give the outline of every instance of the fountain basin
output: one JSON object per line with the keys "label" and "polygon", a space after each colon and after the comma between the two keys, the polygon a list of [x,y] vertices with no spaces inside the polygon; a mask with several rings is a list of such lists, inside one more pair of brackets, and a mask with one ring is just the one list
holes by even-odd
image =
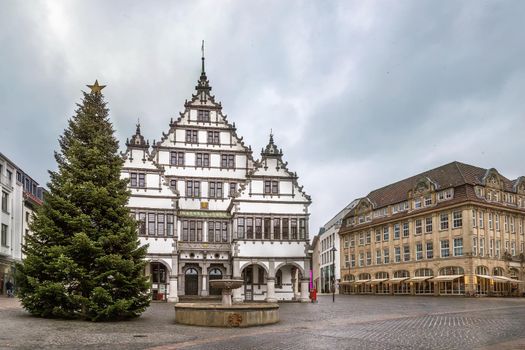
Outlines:
{"label": "fountain basin", "polygon": [[229,306],[225,306],[221,304],[205,303],[177,303],[175,306],[175,319],[176,323],[180,324],[213,327],[248,327],[271,324],[279,322],[279,306],[274,303],[257,303],[235,304]]}

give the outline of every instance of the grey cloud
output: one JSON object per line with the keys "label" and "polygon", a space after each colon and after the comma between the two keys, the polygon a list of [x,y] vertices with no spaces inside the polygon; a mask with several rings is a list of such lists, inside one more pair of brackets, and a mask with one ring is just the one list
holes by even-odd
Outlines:
{"label": "grey cloud", "polygon": [[223,104],[224,110],[256,153],[266,144],[270,127],[274,130],[276,142],[282,147],[292,170],[298,172],[301,183],[313,198],[311,229],[312,233],[355,197],[364,195],[372,189],[456,159],[487,167],[495,167],[510,178],[525,174],[519,162],[525,120],[521,101],[525,83],[525,74],[522,63],[525,52],[522,20],[525,6],[522,2],[432,1],[374,2],[349,1],[331,2],[282,2],[252,1],[248,2],[186,1],[181,2],[77,1],[16,2],[2,1],[0,16],[0,148],[41,183],[47,181],[46,170],[55,166],[51,152],[59,146],[56,140],[81,97],[81,91],[96,78],[109,86],[104,90],[118,138],[123,142],[133,131],[137,118],[141,119],[143,133],[150,139],[159,139],[172,117],[176,117],[193,91],[200,70],[200,40],[206,39],[207,70],[215,95]]}

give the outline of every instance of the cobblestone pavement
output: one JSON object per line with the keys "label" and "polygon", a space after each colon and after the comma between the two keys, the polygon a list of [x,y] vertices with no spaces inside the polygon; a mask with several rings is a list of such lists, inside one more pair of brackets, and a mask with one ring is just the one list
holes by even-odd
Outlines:
{"label": "cobblestone pavement", "polygon": [[155,303],[138,319],[122,322],[97,323],[43,319],[33,317],[23,310],[15,299],[0,298],[0,349],[143,349],[160,350],[183,349],[406,349],[473,349],[488,350],[525,349],[525,299],[440,297],[352,296],[336,296],[336,302],[332,303],[331,296],[322,296],[318,304],[304,304],[288,303],[280,305],[281,323],[274,325],[256,328],[236,329],[224,329],[183,326],[174,324],[173,304]]}

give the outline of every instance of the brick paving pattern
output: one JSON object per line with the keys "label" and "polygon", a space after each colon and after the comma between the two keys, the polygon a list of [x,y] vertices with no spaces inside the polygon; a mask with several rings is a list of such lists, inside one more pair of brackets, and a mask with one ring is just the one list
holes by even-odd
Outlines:
{"label": "brick paving pattern", "polygon": [[173,304],[154,303],[139,319],[123,322],[95,323],[34,318],[27,314],[14,299],[0,299],[0,349],[150,349],[157,350],[180,349],[409,349],[496,349],[500,350],[525,349],[525,299],[440,297],[355,296],[337,296],[334,304],[330,296],[323,296],[318,304],[280,304],[281,322],[277,325],[243,329],[224,329],[183,326],[174,324]]}

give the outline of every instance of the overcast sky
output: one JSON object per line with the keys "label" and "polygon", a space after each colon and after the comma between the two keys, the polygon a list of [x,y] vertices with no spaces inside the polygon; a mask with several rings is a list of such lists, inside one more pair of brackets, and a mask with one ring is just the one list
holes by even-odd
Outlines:
{"label": "overcast sky", "polygon": [[168,129],[169,120],[183,110],[184,99],[190,98],[199,75],[201,39],[206,41],[206,69],[216,98],[223,103],[223,110],[258,156],[261,148],[267,143],[269,131],[273,128],[276,143],[282,147],[290,169],[297,172],[307,193],[312,196],[311,235],[350,201],[374,189],[455,160],[487,168],[494,167],[511,180],[525,174],[524,149],[525,113],[525,1],[171,1],[30,1],[0,0],[0,150],[42,184],[48,181],[47,169],[55,169],[53,153],[58,147],[57,137],[62,133],[86,87],[96,79],[108,86],[104,91],[121,147],[140,117],[144,137],[158,140]]}

